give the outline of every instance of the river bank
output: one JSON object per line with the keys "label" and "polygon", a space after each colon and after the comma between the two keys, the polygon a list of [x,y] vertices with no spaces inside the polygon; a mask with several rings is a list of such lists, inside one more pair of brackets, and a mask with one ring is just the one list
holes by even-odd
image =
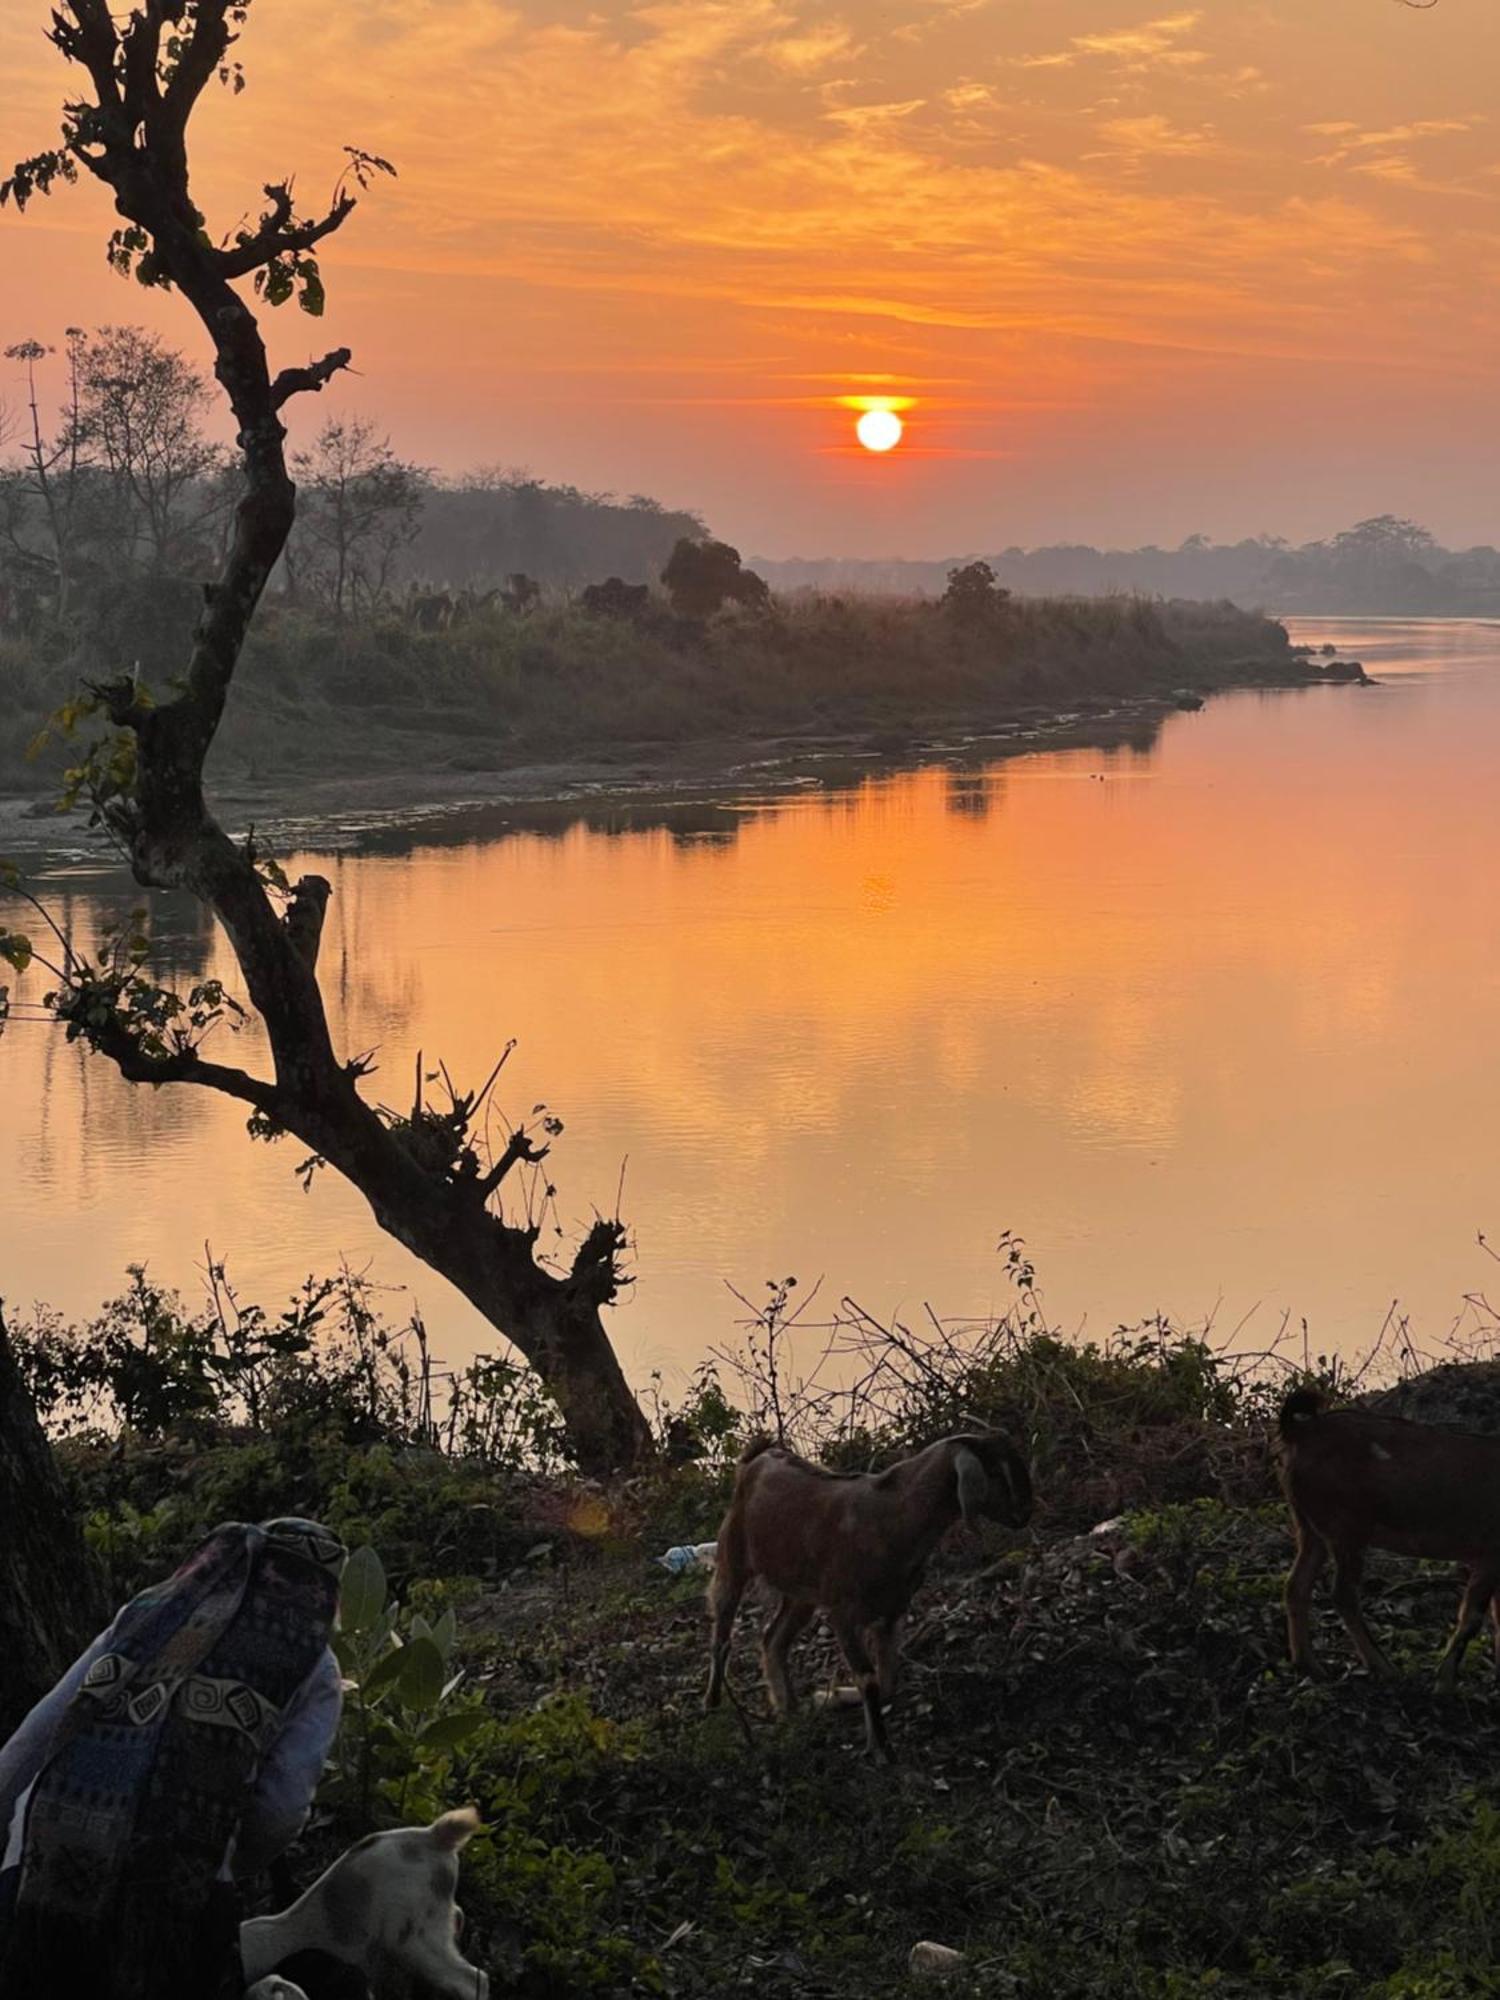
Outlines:
{"label": "river bank", "polygon": [[[683,833],[724,831],[737,799],[847,786],[871,774],[938,762],[964,768],[1040,751],[1072,748],[1149,750],[1166,718],[1236,688],[1287,691],[1364,684],[1362,670],[1353,662],[1317,660],[1295,650],[1184,678],[1172,689],[1111,697],[1087,694],[1067,703],[1010,700],[981,713],[941,713],[880,728],[626,742],[571,756],[518,761],[476,751],[472,737],[438,728],[402,730],[399,759],[367,745],[361,769],[286,767],[257,759],[223,770],[211,794],[221,821],[236,835],[253,825],[262,839],[285,852],[300,847],[389,851],[582,821],[603,826],[664,825]],[[60,816],[50,794],[5,789],[0,782],[0,855],[76,860],[106,851],[81,812]]]}

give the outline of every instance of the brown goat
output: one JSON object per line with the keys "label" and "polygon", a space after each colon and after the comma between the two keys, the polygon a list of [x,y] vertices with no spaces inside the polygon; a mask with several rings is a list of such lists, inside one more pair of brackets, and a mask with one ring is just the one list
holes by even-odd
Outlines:
{"label": "brown goat", "polygon": [[1494,1601],[1500,1582],[1500,1440],[1355,1410],[1329,1411],[1318,1392],[1300,1388],[1287,1396],[1280,1409],[1282,1483],[1292,1512],[1298,1548],[1285,1591],[1289,1648],[1294,1667],[1313,1672],[1308,1610],[1315,1581],[1331,1553],[1334,1563],[1334,1600],[1362,1662],[1370,1672],[1389,1676],[1395,1671],[1364,1622],[1357,1593],[1365,1551],[1369,1546],[1412,1556],[1455,1560],[1467,1566],[1468,1578],[1455,1629],[1436,1673],[1439,1688],[1452,1690],[1466,1649],[1491,1609],[1496,1625],[1495,1658],[1500,1671],[1500,1608]]}
{"label": "brown goat", "polygon": [[794,1705],[786,1658],[790,1645],[819,1609],[825,1613],[862,1696],[869,1752],[887,1762],[893,1761],[881,1708],[895,1693],[900,1624],[940,1537],[960,1517],[972,1526],[985,1516],[1019,1528],[1031,1517],[1032,1489],[1026,1464],[1005,1439],[989,1433],[949,1437],[877,1474],[836,1474],[761,1440],[741,1459],[728,1512],[719,1533],[717,1563],[709,1594],[713,1656],[704,1705],[714,1709],[721,1699],[735,1613],[748,1582],[756,1576],[780,1601],[762,1632],[762,1663],[773,1706],[783,1715]]}

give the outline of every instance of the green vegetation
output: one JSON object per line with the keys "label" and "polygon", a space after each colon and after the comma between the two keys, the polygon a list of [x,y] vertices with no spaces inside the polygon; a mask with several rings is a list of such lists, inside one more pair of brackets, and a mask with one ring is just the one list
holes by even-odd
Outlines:
{"label": "green vegetation", "polygon": [[[1077,1348],[1047,1327],[1021,1245],[1007,1243],[1015,1308],[985,1326],[862,1328],[875,1375],[836,1395],[794,1386],[792,1287],[776,1285],[738,1356],[734,1401],[711,1369],[655,1425],[676,1464],[610,1488],[540,1465],[514,1423],[483,1432],[472,1399],[523,1395],[520,1375],[468,1382],[468,1425],[437,1420],[415,1329],[387,1325],[369,1296],[340,1278],[320,1300],[326,1371],[298,1350],[305,1307],[252,1317],[233,1369],[222,1301],[196,1316],[139,1277],[92,1329],[35,1321],[17,1331],[24,1362],[57,1424],[68,1477],[118,1595],[171,1560],[212,1520],[291,1506],[320,1514],[360,1546],[346,1598],[345,1667],[357,1683],[302,1872],[365,1826],[473,1800],[487,1821],[463,1868],[470,1954],[522,1994],[906,1994],[911,1944],[932,1937],[966,1952],[958,1994],[1038,1996],[1361,1995],[1430,2000],[1494,1992],[1492,1916],[1500,1869],[1500,1698],[1477,1660],[1446,1704],[1428,1686],[1454,1589],[1448,1573],[1383,1557],[1373,1561],[1368,1607],[1404,1672],[1391,1686],[1361,1676],[1326,1600],[1318,1613],[1327,1684],[1298,1682],[1284,1665],[1279,1596],[1290,1544],[1272,1476],[1267,1423],[1279,1386],[1158,1323]],[[1023,1438],[1038,1471],[1039,1521],[1019,1544],[951,1538],[914,1610],[895,1731],[903,1763],[890,1774],[862,1762],[856,1713],[810,1708],[782,1727],[766,1717],[747,1617],[733,1663],[742,1713],[700,1714],[706,1644],[699,1583],[665,1576],[648,1558],[671,1542],[712,1536],[743,1433],[770,1422],[841,1463],[882,1461],[952,1427],[962,1414]],[[153,1396],[119,1429],[131,1347],[154,1356]],[[830,1642],[818,1637],[794,1661],[804,1690],[836,1674]]]}
{"label": "green vegetation", "polygon": [[[986,619],[952,619],[936,603],[811,598],[748,611],[733,604],[708,621],[680,616],[656,598],[642,616],[588,616],[581,607],[554,603],[517,616],[497,601],[442,629],[428,631],[394,612],[353,622],[322,612],[269,606],[248,637],[233,703],[209,761],[216,778],[401,769],[498,770],[515,763],[584,754],[620,758],[647,746],[778,736],[875,734],[900,743],[931,727],[980,728],[1057,711],[1170,698],[1178,690],[1303,681],[1308,671],[1279,626],[1226,605],[1166,604],[1137,600],[1011,600]],[[0,639],[0,786],[40,791],[56,786],[58,764],[76,754],[63,744],[33,759],[26,753],[50,716],[76,689],[81,662],[77,645],[57,637]],[[116,606],[115,654],[175,658],[177,649],[157,629],[164,606],[171,609],[180,641],[194,614],[194,592],[161,589],[152,598],[123,591]]]}

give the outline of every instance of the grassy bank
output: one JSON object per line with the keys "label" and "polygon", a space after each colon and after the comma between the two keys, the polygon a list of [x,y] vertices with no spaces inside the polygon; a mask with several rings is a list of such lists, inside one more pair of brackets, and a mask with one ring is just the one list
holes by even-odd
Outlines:
{"label": "grassy bank", "polygon": [[[932,726],[986,727],[1023,712],[1094,707],[1235,685],[1299,683],[1309,672],[1278,624],[1230,606],[1133,600],[1015,600],[975,623],[961,622],[932,603],[828,598],[778,602],[764,615],[728,611],[706,621],[683,618],[654,603],[640,619],[585,616],[576,606],[550,606],[520,617],[492,608],[444,631],[425,632],[397,619],[344,623],[271,605],[255,624],[210,764],[220,781],[399,769],[485,772],[562,756],[622,757],[646,747],[809,734],[869,735],[897,746]],[[28,759],[28,745],[85,674],[116,671],[136,657],[147,685],[164,686],[180,662],[191,605],[185,601],[103,635],[0,640],[0,790],[48,789],[63,753]]]}
{"label": "grassy bank", "polygon": [[[192,1347],[180,1317],[130,1309],[114,1320],[116,1388],[157,1391],[156,1420],[122,1438],[78,1429],[61,1451],[115,1596],[162,1568],[214,1519],[305,1509],[382,1555],[414,1666],[431,1644],[466,1678],[436,1714],[434,1692],[351,1694],[339,1759],[298,1865],[303,1875],[363,1826],[475,1799],[489,1828],[464,1859],[469,1951],[521,1994],[905,1994],[911,1945],[931,1937],[967,1954],[957,1993],[1041,1996],[1374,1995],[1411,2000],[1494,1992],[1492,1915],[1500,1876],[1500,1697],[1477,1659],[1453,1702],[1434,1697],[1428,1679],[1454,1599],[1452,1573],[1386,1558],[1373,1562],[1367,1608],[1405,1674],[1389,1686],[1359,1675],[1330,1610],[1319,1612],[1328,1683],[1298,1682],[1284,1666],[1278,1597],[1290,1549],[1266,1440],[1276,1389],[1160,1326],[1084,1350],[1059,1342],[1040,1320],[1018,1259],[1019,1305],[1005,1322],[888,1351],[883,1382],[835,1403],[792,1396],[785,1413],[841,1463],[881,1461],[953,1426],[956,1409],[1024,1440],[1037,1473],[1039,1516],[1024,1538],[949,1538],[913,1611],[893,1773],[863,1763],[857,1713],[809,1708],[781,1726],[768,1720],[754,1665],[754,1613],[742,1618],[733,1667],[741,1707],[705,1719],[698,1704],[707,1655],[700,1582],[669,1578],[649,1557],[671,1543],[713,1536],[742,1434],[769,1411],[764,1325],[747,1350],[750,1414],[742,1419],[709,1375],[660,1425],[681,1463],[612,1490],[530,1468],[524,1417],[481,1436],[472,1394],[451,1434],[424,1418],[421,1384],[390,1332],[341,1318],[326,1368],[295,1355],[260,1381],[261,1424],[222,1402],[173,1415],[159,1393]],[[834,1678],[830,1643],[815,1638],[795,1658],[804,1690]],[[374,1659],[367,1606],[345,1637],[362,1687]],[[90,1414],[54,1374],[54,1419]],[[512,1412],[525,1384],[511,1377],[494,1391]]]}

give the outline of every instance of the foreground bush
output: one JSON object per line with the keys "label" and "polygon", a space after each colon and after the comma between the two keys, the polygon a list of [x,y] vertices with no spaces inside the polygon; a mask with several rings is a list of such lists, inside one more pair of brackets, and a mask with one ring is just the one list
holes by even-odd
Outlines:
{"label": "foreground bush", "polygon": [[[984,1327],[846,1326],[872,1362],[854,1392],[798,1379],[793,1287],[776,1285],[736,1346],[657,1422],[679,1462],[611,1491],[510,1450],[488,1459],[448,1437],[391,1329],[364,1321],[359,1394],[344,1397],[337,1358],[298,1423],[287,1385],[317,1377],[310,1356],[285,1357],[289,1378],[258,1387],[277,1425],[252,1429],[241,1401],[164,1418],[157,1432],[76,1430],[63,1456],[120,1592],[159,1570],[214,1519],[296,1505],[381,1551],[362,1558],[345,1647],[352,1692],[338,1756],[299,1867],[304,1878],[365,1827],[473,1799],[487,1822],[464,1867],[469,1952],[519,1994],[820,1995],[839,2000],[906,1994],[910,1945],[933,1936],[967,1954],[958,1994],[1037,1996],[1346,1996],[1438,2000],[1494,1992],[1492,1911],[1500,1873],[1500,1693],[1476,1660],[1449,1703],[1428,1690],[1455,1588],[1444,1568],[1373,1559],[1366,1606],[1403,1674],[1389,1686],[1360,1675],[1326,1597],[1318,1607],[1327,1684],[1299,1682],[1285,1666],[1280,1594],[1291,1547],[1265,1437],[1277,1387],[1194,1339],[1156,1325],[1080,1349],[1047,1327],[1021,1246],[1009,1244],[1017,1306]],[[957,1422],[997,1419],[1025,1439],[1039,1472],[1039,1525],[1020,1541],[954,1532],[913,1612],[896,1732],[903,1764],[892,1774],[863,1763],[857,1713],[811,1707],[776,1725],[762,1707],[752,1617],[743,1620],[731,1669],[740,1707],[701,1715],[707,1637],[699,1584],[668,1578],[649,1558],[669,1541],[713,1536],[739,1436],[768,1423],[849,1463],[892,1456]],[[115,1363],[122,1334],[192,1356],[191,1388],[217,1335],[167,1340],[184,1311],[138,1280],[103,1325]],[[793,1656],[803,1692],[838,1675],[830,1640],[815,1636]]]}

